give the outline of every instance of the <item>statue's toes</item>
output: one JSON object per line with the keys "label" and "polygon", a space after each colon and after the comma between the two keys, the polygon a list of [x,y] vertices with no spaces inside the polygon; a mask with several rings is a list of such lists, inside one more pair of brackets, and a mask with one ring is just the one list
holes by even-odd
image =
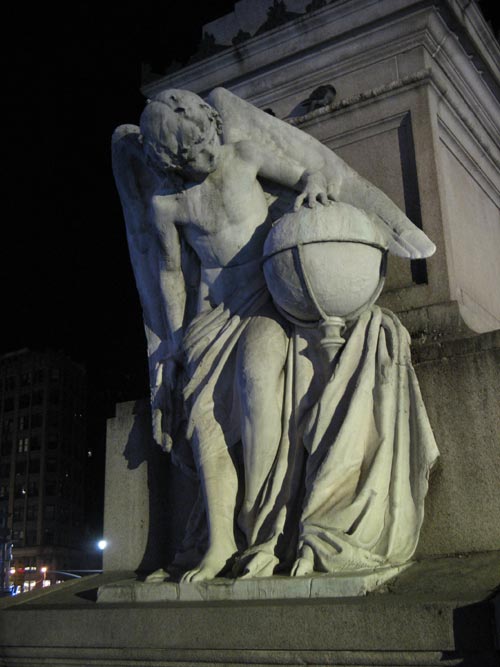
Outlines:
{"label": "statue's toes", "polygon": [[203,576],[203,568],[195,568],[188,571],[181,577],[180,582],[183,583],[189,583],[206,579],[209,577]]}
{"label": "statue's toes", "polygon": [[164,581],[169,578],[169,576],[167,572],[166,572],[161,568],[149,575],[145,578],[145,582],[148,583],[159,583]]}
{"label": "statue's toes", "polygon": [[249,579],[255,577],[269,577],[273,575],[276,566],[279,562],[278,558],[271,554],[261,552],[257,552],[246,564],[240,577],[242,579]]}
{"label": "statue's toes", "polygon": [[314,568],[313,563],[310,562],[309,559],[303,557],[299,557],[295,562],[291,570],[291,576],[305,576],[313,574]]}

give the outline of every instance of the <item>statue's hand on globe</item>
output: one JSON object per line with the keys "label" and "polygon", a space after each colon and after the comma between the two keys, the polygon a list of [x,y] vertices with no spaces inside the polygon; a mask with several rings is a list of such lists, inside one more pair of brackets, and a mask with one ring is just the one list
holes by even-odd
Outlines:
{"label": "statue's hand on globe", "polygon": [[294,210],[297,211],[305,204],[311,208],[315,207],[319,204],[324,205],[328,205],[335,201],[331,193],[332,188],[328,184],[324,176],[321,172],[306,172],[301,180],[304,185],[302,192],[296,199],[294,205]]}

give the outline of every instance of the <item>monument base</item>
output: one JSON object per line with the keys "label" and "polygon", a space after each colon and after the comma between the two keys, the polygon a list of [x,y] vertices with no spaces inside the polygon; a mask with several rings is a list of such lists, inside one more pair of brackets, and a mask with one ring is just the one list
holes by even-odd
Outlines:
{"label": "monument base", "polygon": [[304,599],[313,599],[362,596],[377,589],[409,567],[411,563],[396,567],[383,567],[376,570],[362,571],[356,574],[321,575],[298,577],[281,576],[243,579],[218,578],[212,581],[177,583],[168,581],[149,583],[129,579],[101,587],[98,592],[98,602],[114,603],[178,601],[183,602]]}
{"label": "monument base", "polygon": [[198,664],[206,666],[333,665],[340,667],[448,667],[462,665],[469,667],[492,667],[498,664],[500,601],[500,551],[461,557],[430,559],[418,562],[381,589],[364,597],[211,601],[128,603],[96,603],[98,589],[132,576],[132,572],[116,572],[68,582],[47,591],[34,591],[15,598],[0,599],[0,664],[10,667],[144,667],[185,667]]}

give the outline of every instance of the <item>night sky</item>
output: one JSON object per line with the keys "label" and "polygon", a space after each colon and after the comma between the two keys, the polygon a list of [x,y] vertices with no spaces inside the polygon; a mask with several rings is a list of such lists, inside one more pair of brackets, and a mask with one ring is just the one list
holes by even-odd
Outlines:
{"label": "night sky", "polygon": [[[174,59],[183,63],[197,49],[202,25],[232,10],[234,0],[212,0],[207,3],[142,0],[133,2],[85,2],[74,0],[66,3],[39,3],[38,9],[20,4],[3,18],[4,40],[10,35],[14,41],[4,62],[4,107],[8,115],[3,134],[7,148],[4,163],[7,203],[2,220],[0,268],[2,291],[0,354],[22,348],[64,350],[72,359],[85,365],[88,375],[89,405],[89,443],[96,453],[91,471],[99,487],[102,480],[105,422],[117,402],[147,396],[146,354],[141,314],[128,257],[124,225],[110,166],[110,136],[116,126],[125,122],[137,123],[145,101],[139,90],[142,62],[150,63],[154,71],[162,72]],[[494,3],[485,2],[486,12],[491,14]],[[96,494],[95,509],[99,511],[100,494]]]}
{"label": "night sky", "polygon": [[149,62],[155,72],[162,72],[172,60],[185,62],[201,39],[201,25],[232,10],[233,0],[212,1],[202,8],[193,1],[178,3],[174,13],[170,1],[84,2],[73,0],[67,3],[45,3],[38,10],[18,5],[4,20],[4,33],[14,37],[4,68],[7,77],[4,105],[8,114],[3,134],[8,148],[4,163],[7,203],[2,220],[0,267],[2,291],[2,312],[0,332],[0,354],[26,347],[37,350],[60,349],[87,368],[89,401],[88,407],[89,445],[95,452],[88,472],[95,495],[91,509],[98,517],[101,513],[105,419],[113,414],[115,402],[147,396],[148,390],[145,344],[141,313],[129,260],[121,208],[111,172],[110,140],[113,129],[123,122],[137,123],[145,101],[140,92],[142,62]]}
{"label": "night sky", "polygon": [[162,71],[174,57],[182,62],[193,52],[201,36],[202,24],[230,10],[235,2],[210,2],[204,13],[186,1],[172,15],[171,2],[68,2],[64,9],[45,6],[38,16],[20,10],[4,28],[17,37],[6,68],[8,79],[6,139],[9,147],[8,172],[8,215],[3,218],[1,251],[3,310],[0,353],[23,347],[64,349],[73,359],[87,365],[90,387],[106,387],[113,400],[132,398],[145,391],[142,323],[129,262],[121,211],[111,172],[110,139],[113,129],[122,122],[137,122],[145,101],[140,92],[141,62],[150,62],[155,70]]}

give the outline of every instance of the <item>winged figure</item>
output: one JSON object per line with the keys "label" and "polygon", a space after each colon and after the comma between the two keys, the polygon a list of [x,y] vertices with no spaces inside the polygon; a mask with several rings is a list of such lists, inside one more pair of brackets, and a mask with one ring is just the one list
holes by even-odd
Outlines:
{"label": "winged figure", "polygon": [[[186,581],[211,579],[230,567],[241,576],[265,576],[285,567],[296,575],[405,560],[414,550],[422,517],[428,470],[436,455],[429,424],[422,418],[414,430],[424,452],[411,505],[411,518],[396,546],[387,547],[386,527],[370,543],[357,540],[356,529],[375,491],[352,492],[350,520],[337,511],[338,497],[316,481],[326,474],[331,447],[337,436],[331,433],[335,414],[324,406],[320,363],[311,352],[314,334],[300,333],[274,309],[261,267],[263,244],[274,221],[287,211],[305,206],[327,206],[334,200],[365,210],[381,231],[390,253],[409,258],[427,257],[434,252],[434,245],[385,194],[360,176],[330,150],[310,136],[256,108],[221,87],[216,89],[204,100],[189,91],[166,90],[148,102],[138,125],[122,125],[113,134],[113,167],[125,217],[129,249],[143,311],[148,350],[154,439],[200,478],[209,537],[198,562],[183,575]],[[357,322],[342,354],[346,364],[364,354],[362,342],[369,334],[394,338],[381,376],[387,377],[387,366],[399,374],[402,357],[409,363],[405,345],[395,345],[406,336],[390,316],[372,310]],[[317,507],[342,546],[326,554],[324,539],[304,527],[321,524]],[[366,473],[366,457],[361,457],[354,489]],[[405,380],[408,396],[416,396],[410,369]],[[393,489],[390,469],[383,484]],[[362,410],[363,401],[356,400],[352,410]],[[335,518],[341,516],[350,524],[342,527]],[[370,437],[380,437],[380,429],[372,429]],[[342,395],[353,390],[347,380]],[[336,460],[336,477],[343,476]],[[373,354],[382,358],[379,344]],[[346,488],[346,479],[340,480],[340,488]]]}

